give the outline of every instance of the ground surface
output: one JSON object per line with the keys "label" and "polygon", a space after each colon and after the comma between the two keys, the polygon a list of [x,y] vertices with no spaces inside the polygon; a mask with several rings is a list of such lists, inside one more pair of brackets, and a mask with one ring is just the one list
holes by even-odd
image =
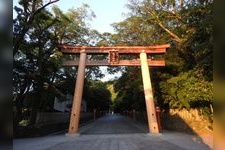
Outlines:
{"label": "ground surface", "polygon": [[164,150],[206,150],[212,148],[213,138],[209,136],[207,137],[200,137],[183,133],[163,131],[160,135],[147,134],[147,126],[136,122],[134,122],[130,119],[119,115],[107,115],[85,126],[81,127],[79,131],[80,135],[69,135],[65,136],[65,134],[54,135],[37,138],[21,139],[14,140],[13,146],[14,146],[13,150],[23,150],[27,149],[38,150],[102,150]]}

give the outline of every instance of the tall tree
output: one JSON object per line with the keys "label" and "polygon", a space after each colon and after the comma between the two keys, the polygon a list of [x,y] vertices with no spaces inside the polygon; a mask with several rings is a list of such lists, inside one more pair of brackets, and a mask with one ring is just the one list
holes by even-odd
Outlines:
{"label": "tall tree", "polygon": [[[129,0],[129,4],[127,5],[130,11],[127,15],[127,19],[113,25],[116,31],[117,31],[115,35],[117,43],[125,45],[149,45],[170,43],[171,47],[166,54],[166,66],[162,69],[151,69],[155,95],[159,104],[163,106],[168,104],[167,99],[165,102],[165,97],[169,98],[171,103],[171,108],[177,106],[171,102],[176,102],[182,107],[188,108],[198,106],[200,110],[204,107],[210,108],[210,104],[212,104],[212,51],[213,53],[212,42],[213,37],[212,34],[212,0],[205,1],[185,0],[175,1],[177,0],[154,0],[156,1],[148,0]],[[185,89],[194,90],[191,97],[186,98],[182,97],[187,96],[187,91],[182,91]],[[208,95],[203,91],[208,90]],[[196,80],[199,84],[198,85],[194,83]],[[172,93],[171,89],[176,89]],[[175,91],[179,92],[180,94],[176,93]],[[177,90],[181,88],[181,91]]]}
{"label": "tall tree", "polygon": [[[78,45],[88,45],[87,37],[89,36],[89,30],[85,22],[87,18],[93,17],[89,15],[88,6],[85,5],[77,9],[70,9],[68,12],[64,13],[57,7],[53,7],[53,12],[48,11],[45,7],[57,1],[49,1],[49,3],[44,4],[42,0],[34,1],[22,0],[19,2],[20,6],[14,6],[18,16],[14,19],[13,30],[14,45],[13,49],[14,53],[13,84],[14,84],[13,88],[14,100],[16,112],[15,117],[15,127],[22,119],[22,114],[24,107],[24,102],[25,98],[30,100],[29,105],[27,108],[31,113],[30,122],[31,124],[35,123],[37,111],[42,111],[50,106],[45,105],[51,95],[48,94],[52,93],[52,87],[56,87],[60,85],[68,79],[69,80],[76,77],[76,68],[66,69],[61,69],[60,66],[61,57],[62,55],[58,48],[58,44],[64,43]],[[97,75],[101,73],[98,68],[94,69],[89,69],[89,72],[97,73]],[[68,58],[74,59],[73,55]]]}
{"label": "tall tree", "polygon": [[[21,119],[23,101],[27,93],[31,91],[35,92],[40,93],[45,82],[52,76],[52,72],[56,71],[57,64],[54,60],[53,54],[56,52],[55,38],[52,36],[50,27],[54,24],[56,20],[50,14],[45,8],[56,1],[50,1],[45,4],[41,1],[32,1],[22,0],[18,3],[22,6],[14,8],[18,15],[13,21],[13,38],[14,68],[13,67],[14,74],[13,78],[14,88],[14,101],[16,105],[16,112],[15,125],[18,125],[18,123]],[[32,108],[34,113],[36,108]],[[51,68],[46,66],[51,65]],[[37,98],[36,102],[41,97]]]}

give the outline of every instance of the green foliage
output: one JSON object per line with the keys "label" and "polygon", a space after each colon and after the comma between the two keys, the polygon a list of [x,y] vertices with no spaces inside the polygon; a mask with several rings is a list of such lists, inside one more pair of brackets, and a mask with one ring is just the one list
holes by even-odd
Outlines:
{"label": "green foliage", "polygon": [[212,86],[212,82],[205,81],[201,76],[199,76],[198,72],[190,71],[188,72],[182,73],[175,77],[173,77],[169,79],[165,82],[161,82],[161,87],[163,95],[164,100],[165,98],[165,103],[169,103],[172,109],[173,108],[181,108],[185,107],[185,108],[189,109],[194,102],[197,101],[200,103],[208,102],[208,104],[212,103],[213,95]]}
{"label": "green foliage", "polygon": [[[73,91],[77,68],[66,68],[62,69],[61,66],[62,53],[58,50],[58,44],[67,43],[65,44],[84,45],[89,45],[89,41],[87,37],[91,34],[86,24],[86,19],[90,19],[95,16],[86,4],[81,7],[76,9],[71,9],[65,13],[55,6],[54,5],[52,13],[46,7],[58,1],[26,0],[21,0],[18,5],[14,8],[17,13],[17,17],[13,21],[13,54],[14,58],[13,63],[14,63],[13,70],[13,91],[15,108],[15,127],[24,118],[23,110],[27,108],[30,112],[30,122],[31,124],[35,122],[36,113],[39,111],[49,111],[53,105],[54,96],[57,96],[59,92],[56,92],[55,87],[56,87],[63,93],[70,92],[68,93],[73,93]],[[98,67],[94,68],[87,69],[87,77],[91,79],[94,75],[97,79],[102,76],[101,72]],[[71,56],[66,56],[72,59],[75,58]]]}
{"label": "green foliage", "polygon": [[118,93],[116,92],[115,92],[113,84],[107,84],[107,89],[110,91],[111,95],[111,99],[113,103],[116,99]]}
{"label": "green foliage", "polygon": [[97,109],[103,111],[103,110],[106,111],[108,110],[111,103],[111,94],[109,90],[107,90],[107,86],[106,83],[100,81],[94,80],[88,80],[87,82],[86,80],[84,95],[83,95],[86,101],[87,101],[87,106],[88,104],[89,111],[93,111],[93,109]]}
{"label": "green foliage", "polygon": [[184,48],[185,53],[189,55],[192,55],[194,59],[192,60],[197,64],[193,67],[195,67],[202,71],[203,74],[205,79],[209,81],[212,81],[213,61],[213,24],[212,3],[208,3],[204,5],[199,4],[194,6],[187,11],[185,11],[185,17],[188,18],[189,23],[186,37],[187,36],[183,46]]}
{"label": "green foliage", "polygon": [[57,38],[59,44],[70,44],[82,46],[83,45],[89,45],[90,43],[89,39],[88,37],[92,34],[88,27],[87,26],[86,21],[87,19],[90,20],[94,17],[95,17],[94,13],[90,10],[88,5],[84,5],[79,8],[75,9],[69,9],[68,12],[64,13],[56,6],[53,7],[53,10],[54,16],[57,20],[57,22],[58,23],[54,24],[54,33]]}
{"label": "green foliage", "polygon": [[118,92],[116,99],[115,97],[114,105],[114,109],[117,111],[130,110],[134,109],[137,110],[141,110],[145,109],[144,93],[143,90],[141,75],[140,69],[135,67],[128,67],[130,68],[126,68],[126,70],[123,74],[119,79],[115,81],[114,85],[114,89],[117,94]]}
{"label": "green foliage", "polygon": [[192,108],[198,108],[201,113],[204,116],[208,119],[212,121],[212,113],[210,109],[210,105],[212,105],[213,101],[213,86],[212,82],[206,81],[202,75],[197,71],[192,71],[181,73],[177,76],[170,78],[169,79],[165,81],[160,83],[160,87],[162,92],[162,97],[165,101],[164,102],[165,104],[169,104],[170,108],[180,108],[178,109],[185,108],[187,109]]}
{"label": "green foliage", "polygon": [[[171,45],[165,56],[166,60],[166,66],[161,69],[151,69],[153,87],[156,101],[156,104],[163,108],[167,108],[167,104],[169,104],[171,108],[198,108],[208,118],[212,121],[212,113],[210,109],[210,104],[212,104],[212,73],[213,35],[212,20],[213,22],[212,7],[213,0],[203,1],[180,1],[170,0],[172,1],[158,0],[153,1],[147,0],[129,0],[128,7],[130,11],[127,15],[126,19],[118,23],[113,24],[116,34],[111,36],[116,45],[150,45],[170,43]],[[121,108],[127,108],[133,104],[133,97],[137,96],[139,92],[133,92],[132,89],[137,89],[142,84],[140,78],[135,75],[135,79],[131,80],[129,78],[133,71],[126,68],[122,75],[115,85],[115,89],[118,89],[118,96],[115,105]],[[135,84],[136,80],[139,80],[140,84]]]}

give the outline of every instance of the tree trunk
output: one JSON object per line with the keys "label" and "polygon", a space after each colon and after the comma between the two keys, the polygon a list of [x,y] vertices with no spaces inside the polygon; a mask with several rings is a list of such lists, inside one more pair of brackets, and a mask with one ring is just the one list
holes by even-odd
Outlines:
{"label": "tree trunk", "polygon": [[34,125],[36,122],[37,115],[38,111],[38,108],[34,106],[31,111],[30,116],[30,125]]}
{"label": "tree trunk", "polygon": [[15,102],[15,108],[16,108],[14,116],[13,114],[14,119],[13,117],[14,122],[13,125],[13,130],[16,131],[17,131],[18,127],[19,127],[19,123],[22,119],[23,118],[22,113],[22,105],[23,107],[22,101],[24,97],[25,96],[18,96],[18,97]]}
{"label": "tree trunk", "polygon": [[182,11],[183,7],[183,0],[180,0],[180,8]]}
{"label": "tree trunk", "polygon": [[178,37],[175,33],[172,32],[164,26],[161,22],[157,22],[160,27],[167,32],[170,36],[174,38],[174,40],[178,42],[179,43],[183,42],[182,41],[182,39]]}

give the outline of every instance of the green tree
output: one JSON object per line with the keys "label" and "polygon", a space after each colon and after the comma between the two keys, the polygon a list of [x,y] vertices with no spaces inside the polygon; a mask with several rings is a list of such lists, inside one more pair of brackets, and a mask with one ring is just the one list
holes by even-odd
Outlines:
{"label": "green tree", "polygon": [[178,109],[184,108],[188,109],[193,108],[197,108],[201,110],[202,114],[212,121],[212,113],[210,109],[213,102],[213,88],[212,82],[206,81],[202,75],[197,71],[192,71],[181,73],[177,76],[169,79],[165,82],[161,82],[160,85],[162,90],[164,102],[169,104],[170,108],[180,108]]}
{"label": "green tree", "polygon": [[[23,112],[26,110],[30,111],[30,124],[36,123],[35,122],[37,111],[44,111],[49,109],[49,100],[52,100],[56,94],[54,91],[54,87],[60,87],[60,85],[68,85],[68,92],[73,92],[74,85],[68,84],[71,81],[75,82],[76,74],[76,67],[72,68],[60,68],[62,55],[58,48],[58,45],[64,43],[78,45],[88,45],[86,38],[89,34],[89,30],[86,25],[85,18],[91,18],[88,10],[88,6],[85,5],[77,9],[72,9],[65,13],[56,7],[53,7],[53,14],[45,8],[56,1],[50,1],[46,4],[42,1],[33,1],[21,0],[19,3],[20,6],[15,6],[15,11],[17,12],[17,16],[13,21],[13,38],[14,42],[13,49],[14,54],[13,83],[13,90],[15,109],[14,122],[15,120],[15,128],[23,118]],[[88,69],[91,78],[94,75],[98,76],[102,75],[98,68]],[[74,56],[66,56],[72,59],[74,59]],[[23,104],[26,99],[26,105]],[[64,91],[66,90],[60,89]]]}
{"label": "green tree", "polygon": [[142,80],[141,75],[140,68],[132,67],[130,67],[125,69],[126,70],[122,75],[114,84],[114,89],[117,94],[117,96],[115,99],[114,103],[115,109],[116,111],[131,110],[133,109],[138,110],[145,110],[144,91],[143,92]]}
{"label": "green tree", "polygon": [[[118,23],[113,24],[113,26],[117,32],[112,36],[113,41],[119,45],[155,45],[167,43],[171,43],[171,47],[165,56],[166,60],[166,66],[162,68],[151,69],[152,79],[154,92],[156,99],[156,103],[164,107],[169,103],[170,103],[171,108],[176,107],[186,107],[184,108],[196,107],[202,110],[204,104],[205,109],[209,110],[210,106],[212,103],[212,51],[213,53],[212,42],[213,37],[212,34],[212,0],[202,1],[195,1],[193,0],[189,1],[183,0],[179,1],[171,0],[172,1],[160,0],[151,1],[149,0],[129,0],[128,7],[130,11],[127,15],[127,19]],[[121,104],[126,101],[123,97],[132,97],[131,91],[127,92],[125,88],[123,94],[117,94],[121,97],[119,104]],[[128,68],[126,70],[118,81],[122,86],[126,86],[125,82],[128,80],[123,76],[131,73]],[[209,119],[212,112],[208,111]],[[193,95],[189,96],[189,92],[193,92]]]}
{"label": "green tree", "polygon": [[[50,1],[45,4],[41,1],[31,1],[22,0],[18,3],[22,6],[20,7],[15,6],[15,10],[18,15],[13,21],[13,44],[14,64],[13,68],[14,74],[13,78],[14,88],[13,92],[14,96],[14,100],[16,108],[15,125],[18,125],[18,123],[21,119],[23,105],[23,101],[27,93],[31,92],[35,95],[37,95],[37,100],[34,100],[33,106],[39,106],[35,104],[39,99],[40,95],[35,93],[40,93],[43,91],[43,87],[46,82],[52,82],[51,78],[53,74],[56,70],[59,63],[54,60],[58,57],[57,52],[54,35],[52,36],[50,27],[54,24],[56,20],[50,14],[45,8],[56,1]],[[32,114],[36,113],[36,107],[32,107]],[[35,117],[33,117],[34,115],[31,115],[31,123],[34,122]]]}
{"label": "green tree", "polygon": [[107,85],[101,81],[95,80],[86,80],[85,88],[86,90],[84,92],[84,96],[83,96],[87,102],[87,105],[89,109],[89,111],[93,111],[93,109],[96,109],[102,111],[102,110],[106,111],[108,110],[111,103],[111,94],[109,90],[107,89]]}

